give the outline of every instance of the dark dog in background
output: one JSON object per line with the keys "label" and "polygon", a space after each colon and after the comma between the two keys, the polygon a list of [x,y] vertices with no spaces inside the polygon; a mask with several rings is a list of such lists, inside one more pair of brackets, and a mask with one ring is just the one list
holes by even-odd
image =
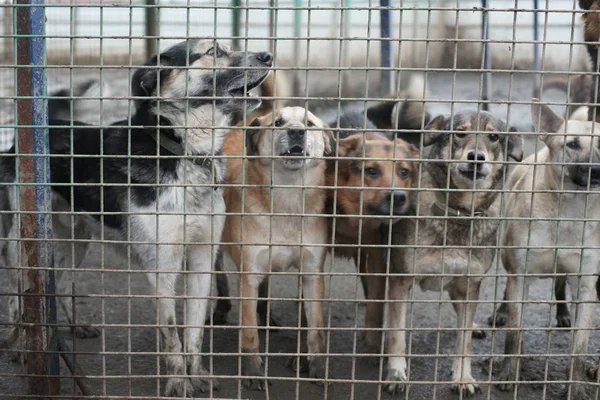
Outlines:
{"label": "dark dog in background", "polygon": [[340,130],[339,137],[343,138],[353,134],[355,130],[376,131],[380,130],[385,132],[379,132],[391,139],[399,138],[419,148],[421,144],[421,130],[430,121],[430,116],[423,101],[425,93],[425,85],[422,77],[414,76],[406,90],[402,90],[395,95],[389,95],[390,100],[383,101],[369,107],[366,111],[343,109],[338,118],[327,121],[331,127]]}

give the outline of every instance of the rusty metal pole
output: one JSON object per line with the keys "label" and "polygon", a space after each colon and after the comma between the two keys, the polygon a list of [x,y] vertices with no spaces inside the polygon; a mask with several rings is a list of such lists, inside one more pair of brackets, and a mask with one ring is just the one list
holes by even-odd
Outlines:
{"label": "rusty metal pole", "polygon": [[[45,271],[50,271],[50,283],[54,282],[51,271],[53,257],[51,245],[48,241],[51,237],[51,229],[50,210],[51,198],[49,186],[49,159],[43,155],[49,153],[45,92],[45,43],[44,34],[45,14],[42,0],[17,0],[16,14],[17,26],[17,101],[18,127],[17,134],[18,154],[25,155],[19,157],[19,184],[21,240],[21,265],[27,268],[26,279],[24,286],[24,306],[23,323],[26,334],[27,370],[29,381],[29,394],[35,396],[57,395],[60,391],[58,372],[57,354],[47,357],[48,346],[50,338],[46,328],[47,324],[46,309],[56,310],[53,295],[46,300]],[[48,375],[50,369],[54,376]]]}

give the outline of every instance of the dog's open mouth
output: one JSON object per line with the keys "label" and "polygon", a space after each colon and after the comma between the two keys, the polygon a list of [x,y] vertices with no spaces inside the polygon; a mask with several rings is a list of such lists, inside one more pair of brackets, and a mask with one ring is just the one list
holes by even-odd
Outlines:
{"label": "dog's open mouth", "polygon": [[281,154],[281,156],[290,157],[294,157],[309,156],[308,152],[305,152],[305,150],[302,146],[298,145],[295,145],[290,148],[285,152]]}

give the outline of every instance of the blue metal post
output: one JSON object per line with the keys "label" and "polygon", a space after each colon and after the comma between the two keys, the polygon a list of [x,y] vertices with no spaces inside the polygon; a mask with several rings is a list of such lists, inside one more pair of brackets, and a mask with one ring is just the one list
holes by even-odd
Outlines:
{"label": "blue metal post", "polygon": [[[18,0],[16,9],[17,19],[17,93],[19,97],[17,104],[19,126],[34,126],[34,128],[18,128],[18,153],[32,156],[20,156],[19,174],[21,209],[21,235],[27,267],[28,286],[24,300],[24,321],[27,325],[26,332],[28,356],[28,371],[32,376],[29,381],[29,393],[37,395],[58,395],[60,391],[58,346],[53,347],[56,319],[56,304],[54,296],[54,283],[52,246],[48,241],[52,237],[50,212],[51,206],[49,159],[42,156],[49,153],[49,141],[47,125],[45,66],[45,23],[44,0]],[[55,326],[49,330],[45,328],[46,322]],[[44,280],[44,270],[49,274]]]}
{"label": "blue metal post", "polygon": [[[57,343],[53,340],[57,332],[57,315],[55,291],[55,283],[53,267],[53,252],[52,243],[47,241],[52,238],[51,204],[52,198],[50,186],[50,166],[49,159],[45,157],[34,157],[34,181],[42,186],[35,186],[35,196],[38,243],[38,264],[40,268],[48,268],[46,293],[47,305],[47,319],[51,327],[48,333],[48,374],[59,377],[60,373],[59,367],[60,363]],[[32,5],[39,5],[30,9],[31,55],[31,85],[32,96],[33,148],[34,153],[40,155],[49,154],[49,133],[46,127],[48,123],[46,94],[45,51],[45,15],[44,0],[31,0]]]}
{"label": "blue metal post", "polygon": [[390,4],[389,0],[380,0],[380,6],[382,7],[380,11],[381,39],[381,65],[383,68],[381,74],[381,83],[380,87],[383,96],[392,90],[393,81],[392,83],[392,62],[391,41],[385,39],[391,38],[391,11],[387,8]]}
{"label": "blue metal post", "polygon": [[486,102],[491,99],[491,76],[489,71],[491,67],[491,61],[488,42],[489,38],[489,15],[487,11],[487,0],[482,0],[482,17],[481,36],[483,41],[482,46],[483,67],[486,72],[483,73],[483,83],[482,81],[483,89],[482,98],[485,102],[483,103],[482,108],[485,111],[489,111],[489,103]]}

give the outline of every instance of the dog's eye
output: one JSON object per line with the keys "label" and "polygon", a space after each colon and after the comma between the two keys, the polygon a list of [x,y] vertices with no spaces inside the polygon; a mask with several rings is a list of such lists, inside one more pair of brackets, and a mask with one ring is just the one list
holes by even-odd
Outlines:
{"label": "dog's eye", "polygon": [[499,135],[497,134],[492,134],[488,135],[488,137],[491,142],[497,142],[499,139]]}
{"label": "dog's eye", "polygon": [[401,169],[400,167],[400,175],[402,179],[407,179],[409,177],[410,171],[406,168],[402,167]]}
{"label": "dog's eye", "polygon": [[571,142],[567,142],[566,145],[568,148],[576,150],[577,149],[579,149],[579,144],[575,141],[569,141]]}
{"label": "dog's eye", "polygon": [[376,178],[380,175],[380,171],[378,168],[374,167],[366,167],[364,170],[366,176],[370,177],[371,178]]}
{"label": "dog's eye", "polygon": [[276,120],[275,118],[274,125],[277,127],[281,127],[283,124],[283,119],[281,118],[277,118]]}
{"label": "dog's eye", "polygon": [[467,136],[467,134],[463,133],[455,133],[455,136],[459,138],[463,138]]}
{"label": "dog's eye", "polygon": [[307,124],[306,122],[307,127],[314,127],[315,125],[312,121],[308,120],[307,119]]}
{"label": "dog's eye", "polygon": [[222,51],[217,47],[211,47],[206,53],[206,55],[213,56],[217,55],[216,56],[217,58],[222,56]]}

